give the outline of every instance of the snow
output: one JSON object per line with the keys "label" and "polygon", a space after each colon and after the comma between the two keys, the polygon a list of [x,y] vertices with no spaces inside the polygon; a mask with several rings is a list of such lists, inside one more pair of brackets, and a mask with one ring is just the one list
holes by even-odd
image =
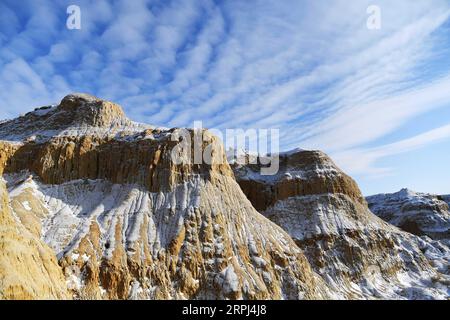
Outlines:
{"label": "snow", "polygon": [[[9,196],[12,198],[16,197],[27,189],[31,189],[33,192],[37,190],[39,188],[33,179],[33,177],[28,174],[23,174],[19,175],[4,175],[5,180],[7,180],[8,184],[13,186],[9,189]],[[29,177],[25,180],[26,175],[27,176]],[[15,183],[11,183],[11,181],[15,181]]]}
{"label": "snow", "polygon": [[[377,254],[364,244],[374,241],[381,234],[395,243],[395,248],[390,250],[389,258],[375,262],[368,266],[361,280],[350,284],[343,282],[338,273],[349,274],[353,273],[352,266],[343,262],[337,239],[335,245],[318,245],[328,263],[318,271],[328,284],[335,288],[338,295],[348,291],[356,296],[361,296],[396,299],[413,298],[417,299],[426,298],[445,299],[449,294],[449,289],[446,280],[450,258],[450,247],[445,242],[422,238],[402,232],[378,218],[368,210],[356,209],[351,199],[344,195],[334,194],[324,194],[320,195],[296,196],[278,201],[262,213],[271,220],[282,227],[293,239],[301,241],[333,237],[344,240],[357,251],[361,253],[365,262],[369,262]],[[399,263],[403,264],[409,272],[400,274],[398,282],[387,276],[385,270],[392,270],[392,266]],[[416,256],[423,254],[429,261],[433,267],[421,262]],[[434,281],[430,280],[437,275],[444,280]],[[258,259],[252,259],[257,267]]]}
{"label": "snow", "polygon": [[257,181],[269,185],[273,185],[285,180],[307,180],[312,178],[336,176],[341,174],[340,172],[330,160],[326,160],[325,157],[323,162],[310,164],[304,163],[285,163],[284,158],[288,158],[295,154],[308,151],[301,149],[295,149],[295,150],[271,156],[273,157],[280,156],[279,171],[272,175],[265,175],[261,174],[261,170],[264,166],[260,164],[253,164],[234,162],[233,169],[237,180],[244,180]]}
{"label": "snow", "polygon": [[78,260],[78,259],[80,255],[76,253],[72,253],[71,258],[73,260]]}
{"label": "snow", "polygon": [[107,292],[100,284],[99,286],[100,292],[102,296],[106,294]]}
{"label": "snow", "polygon": [[227,295],[234,292],[238,292],[239,290],[239,279],[234,269],[233,265],[230,265],[227,267],[218,274],[215,281],[223,290],[226,295]]}
{"label": "snow", "polygon": [[38,116],[42,116],[46,115],[51,112],[55,111],[56,105],[52,105],[50,106],[42,107],[34,110],[32,113],[34,115]]}
{"label": "snow", "polygon": [[[33,196],[40,200],[49,213],[42,219],[42,239],[57,253],[58,257],[71,252],[76,248],[81,240],[88,232],[93,221],[98,223],[102,232],[102,242],[105,246],[103,253],[106,258],[110,258],[115,248],[115,233],[116,225],[120,221],[123,225],[125,241],[129,249],[140,237],[141,227],[146,216],[149,222],[148,231],[149,241],[156,251],[167,246],[183,225],[184,215],[190,215],[200,204],[200,190],[202,183],[200,177],[180,185],[171,192],[150,193],[144,187],[131,184],[120,185],[101,180],[77,180],[58,185],[44,185],[37,179],[30,177],[24,181],[27,173],[19,175],[5,175],[11,196],[16,196],[31,188]],[[174,212],[175,216],[171,220],[170,224],[163,222],[169,216],[167,212]],[[85,262],[90,258],[84,254],[80,256]],[[105,243],[109,244],[107,249]]]}
{"label": "snow", "polygon": [[130,286],[129,291],[130,292],[129,297],[130,300],[138,300],[143,291],[143,290],[139,282],[135,280],[132,283]]}
{"label": "snow", "polygon": [[25,202],[22,202],[23,207],[28,211],[31,211],[32,209],[30,206],[29,202],[27,201],[23,201]]}
{"label": "snow", "polygon": [[67,278],[66,282],[67,284],[68,289],[76,290],[80,290],[84,285],[84,283],[82,279],[76,275],[74,274],[70,274]]}
{"label": "snow", "polygon": [[[0,140],[6,141],[11,143],[30,142],[42,143],[54,137],[64,137],[68,136],[73,137],[84,136],[113,137],[119,140],[135,139],[159,139],[168,135],[166,128],[159,128],[149,125],[132,121],[123,116],[116,119],[110,126],[98,127],[81,123],[61,123],[61,119],[65,118],[70,120],[70,115],[65,116],[65,110],[61,110],[58,106],[51,106],[39,108],[20,117],[12,120],[5,121],[0,123]],[[153,135],[141,135],[146,129],[159,129],[162,133]],[[95,98],[86,98],[88,102]]]}

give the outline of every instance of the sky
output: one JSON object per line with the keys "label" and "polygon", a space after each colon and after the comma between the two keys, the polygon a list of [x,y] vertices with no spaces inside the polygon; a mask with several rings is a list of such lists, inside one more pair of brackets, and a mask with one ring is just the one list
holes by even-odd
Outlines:
{"label": "sky", "polygon": [[[141,0],[103,1],[78,1],[0,0],[0,119],[13,118],[36,107],[57,103],[70,92],[86,92],[121,104],[128,116],[133,120],[168,127],[192,127],[194,121],[201,120],[207,128],[280,129],[280,149],[318,149],[328,153],[340,167],[357,181],[365,195],[397,191],[404,187],[423,192],[450,194],[450,0],[318,0],[314,1],[204,0],[147,1]],[[77,5],[81,11],[81,29],[67,29],[68,5]],[[366,8],[375,4],[380,10],[380,29],[367,28],[367,21],[372,15]]]}

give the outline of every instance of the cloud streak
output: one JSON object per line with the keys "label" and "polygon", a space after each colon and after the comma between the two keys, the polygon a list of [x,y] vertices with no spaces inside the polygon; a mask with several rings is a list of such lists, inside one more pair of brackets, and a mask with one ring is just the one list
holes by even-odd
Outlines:
{"label": "cloud streak", "polygon": [[415,136],[392,143],[373,148],[361,149],[354,149],[337,153],[334,155],[334,159],[345,169],[354,174],[367,174],[374,175],[387,174],[391,173],[390,168],[380,168],[375,165],[377,161],[382,158],[394,156],[403,153],[412,151],[421,148],[430,144],[437,143],[443,140],[450,138],[450,124],[449,124],[433,129]]}

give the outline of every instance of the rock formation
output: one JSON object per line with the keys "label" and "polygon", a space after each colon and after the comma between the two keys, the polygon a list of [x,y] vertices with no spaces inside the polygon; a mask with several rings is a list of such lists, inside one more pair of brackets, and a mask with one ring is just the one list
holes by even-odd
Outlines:
{"label": "rock formation", "polygon": [[36,230],[38,222],[29,220],[25,218],[28,228],[24,227],[17,216],[10,211],[9,204],[9,200],[3,179],[0,183],[0,299],[67,299],[71,296],[68,293],[62,271],[58,264],[55,254],[47,245],[40,240],[38,232]]}
{"label": "rock formation", "polygon": [[[52,248],[57,257],[71,297],[78,299],[212,299],[222,298],[237,299],[318,299],[331,297],[328,286],[311,268],[303,253],[285,231],[258,213],[242,193],[224,156],[222,145],[207,131],[203,132],[203,143],[211,147],[212,158],[218,160],[209,165],[175,164],[171,161],[171,152],[177,141],[179,129],[166,130],[133,123],[126,118],[118,105],[85,95],[69,95],[58,106],[38,110],[0,125],[1,155],[2,170],[11,197],[10,206],[19,223],[31,234],[42,239]],[[38,275],[24,263],[23,275],[32,279]],[[58,285],[48,282],[52,292],[57,292]],[[43,292],[29,297],[46,298]],[[8,249],[8,255],[15,255],[14,249]],[[0,293],[4,289],[1,281]]]}
{"label": "rock formation", "polygon": [[273,299],[448,298],[448,247],[442,242],[414,236],[386,223],[371,213],[355,182],[345,174],[323,153],[299,150],[281,155],[280,172],[274,176],[260,176],[260,164],[229,166],[221,142],[207,130],[201,131],[200,147],[210,151],[211,161],[198,164],[192,159],[196,146],[176,149],[186,136],[195,139],[199,131],[161,128],[129,121],[119,105],[84,94],[73,94],[64,98],[59,105],[39,108],[16,119],[0,123],[0,167],[1,181],[0,240],[0,299]]}
{"label": "rock formation", "polygon": [[366,197],[371,211],[384,220],[408,232],[421,236],[427,236],[435,240],[444,239],[450,239],[450,215],[448,203],[444,201],[445,196],[440,196],[429,194],[415,192],[407,189],[403,189],[397,193],[387,194],[382,194]]}
{"label": "rock formation", "polygon": [[251,202],[261,213],[285,229],[305,253],[314,270],[332,287],[337,298],[408,298],[448,298],[449,277],[445,273],[449,258],[449,251],[447,247],[436,244],[403,232],[381,220],[371,213],[355,182],[341,171],[324,153],[317,151],[295,150],[297,151],[279,154],[280,170],[276,176],[264,176],[259,173],[262,166],[259,161],[253,164],[239,165],[237,160],[233,166],[236,179]]}

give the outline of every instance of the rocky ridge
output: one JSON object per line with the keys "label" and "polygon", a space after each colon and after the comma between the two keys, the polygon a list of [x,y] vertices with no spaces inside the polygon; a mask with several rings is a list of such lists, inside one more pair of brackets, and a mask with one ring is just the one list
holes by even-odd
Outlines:
{"label": "rocky ridge", "polygon": [[367,204],[355,182],[341,171],[324,153],[317,151],[295,150],[297,151],[280,154],[280,172],[274,177],[260,175],[261,162],[240,166],[236,160],[233,167],[237,181],[249,199],[260,212],[286,230],[305,253],[314,270],[322,276],[340,298],[428,299],[449,297],[449,279],[448,274],[449,248],[445,245],[417,237],[402,231],[378,218],[369,210]]}
{"label": "rocky ridge", "polygon": [[403,189],[397,193],[387,194],[382,194],[366,197],[371,211],[384,220],[408,232],[421,236],[427,236],[435,240],[444,239],[450,239],[450,213],[448,203],[444,201],[445,196],[441,196],[423,193],[419,193],[408,189]]}
{"label": "rocky ridge", "polygon": [[117,137],[129,135],[133,133],[141,132],[146,129],[154,129],[153,126],[132,122],[125,115],[121,107],[114,103],[100,99],[90,95],[84,94],[70,94],[63,99],[59,105],[41,107],[18,118],[0,123],[0,136],[2,141],[17,142],[39,142],[46,141],[55,137],[88,136],[105,137]]}

